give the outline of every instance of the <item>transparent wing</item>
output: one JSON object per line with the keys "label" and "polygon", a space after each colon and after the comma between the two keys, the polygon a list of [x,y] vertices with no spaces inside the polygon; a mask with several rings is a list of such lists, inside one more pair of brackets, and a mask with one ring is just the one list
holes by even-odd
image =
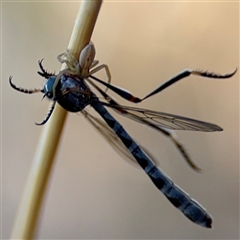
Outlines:
{"label": "transparent wing", "polygon": [[[111,146],[122,158],[130,164],[135,167],[140,168],[138,164],[135,159],[129,151],[123,144],[122,142],[119,138],[107,124],[102,120],[94,116],[84,109],[81,113],[89,122],[100,134]],[[146,154],[153,160],[156,165],[160,165],[159,164],[156,159],[150,151],[145,147],[140,144],[139,144]]]}
{"label": "transparent wing", "polygon": [[133,107],[124,106],[120,105],[113,105],[108,103],[102,102],[102,104],[106,106],[114,109],[119,113],[136,121],[136,117],[134,120],[131,115],[132,114],[138,116],[138,119],[146,120],[151,124],[164,128],[175,130],[184,130],[198,131],[209,132],[220,131],[224,130],[220,127],[214,124],[197,120],[185,117],[167,113],[161,112],[145,109]]}
{"label": "transparent wing", "polygon": [[142,117],[123,109],[120,104],[117,103],[114,99],[95,84],[89,79],[87,79],[93,87],[97,89],[98,91],[110,105],[114,105],[115,107],[113,110],[120,114],[125,116],[135,121],[146,125],[161,133],[170,139],[175,146],[180,152],[185,160],[194,171],[200,172],[201,170],[191,159],[189,155],[183,146],[177,138],[176,135],[171,132],[171,130],[167,130],[167,129],[162,127],[158,124],[159,125],[156,124],[152,121],[146,118],[142,118]]}

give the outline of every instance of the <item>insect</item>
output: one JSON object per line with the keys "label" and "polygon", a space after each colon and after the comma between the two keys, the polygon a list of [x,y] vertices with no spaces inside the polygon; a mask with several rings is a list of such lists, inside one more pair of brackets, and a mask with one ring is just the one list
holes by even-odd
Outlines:
{"label": "insect", "polygon": [[[172,138],[170,132],[165,129],[180,130],[188,130],[208,132],[222,131],[222,128],[214,124],[184,117],[166,113],[140,108],[123,106],[119,104],[108,94],[99,87],[95,82],[98,82],[124,99],[134,103],[138,103],[160,92],[180,80],[191,75],[195,75],[203,77],[220,79],[225,78],[229,78],[235,74],[236,70],[231,73],[222,75],[205,71],[187,69],[178,74],[151,92],[143,98],[136,97],[129,92],[123,89],[103,81],[92,75],[92,72],[88,70],[94,65],[93,62],[95,54],[95,49],[92,58],[89,58],[88,54],[92,55],[91,48],[95,47],[91,44],[86,46],[81,53],[82,61],[72,61],[69,53],[60,55],[59,60],[67,64],[68,69],[61,71],[57,74],[47,72],[43,67],[42,60],[38,62],[41,71],[37,72],[43,77],[47,79],[44,85],[43,89],[37,89],[29,90],[18,87],[12,83],[12,78],[10,75],[9,80],[11,87],[18,91],[29,94],[38,92],[42,92],[45,96],[53,101],[53,103],[45,119],[36,125],[42,125],[46,123],[51,115],[57,101],[66,111],[75,112],[83,111],[86,106],[90,105],[102,118],[117,136],[132,155],[136,161],[149,177],[158,189],[166,196],[168,200],[188,218],[195,223],[208,228],[212,228],[212,218],[202,206],[193,199],[179,187],[159,168],[154,163],[149,155],[138,145],[117,120],[113,118],[106,108],[106,106],[131,119],[151,127],[161,132],[170,137],[184,156],[184,151],[179,143]],[[99,94],[106,100],[100,102],[100,100],[90,87],[90,85],[96,89]],[[186,159],[195,170],[199,170],[191,161]],[[86,59],[91,59],[85,67],[84,64]],[[90,50],[84,52],[85,48],[90,48]],[[60,58],[64,55],[65,59]]]}

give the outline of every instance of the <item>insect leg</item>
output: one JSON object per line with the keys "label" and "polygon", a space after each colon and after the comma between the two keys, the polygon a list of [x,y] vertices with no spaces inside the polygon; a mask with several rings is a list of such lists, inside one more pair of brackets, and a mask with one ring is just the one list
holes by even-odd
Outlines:
{"label": "insect leg", "polygon": [[180,152],[182,155],[184,159],[191,168],[197,172],[201,172],[201,170],[191,159],[187,152],[184,148],[183,146],[174,134],[167,130],[162,128],[158,128],[158,130],[162,132],[165,136],[169,138]]}
{"label": "insect leg", "polygon": [[89,68],[91,69],[98,65],[99,63],[99,61],[98,60],[94,60],[92,63],[91,67]]}
{"label": "insect leg", "polygon": [[12,82],[12,76],[9,77],[9,82],[12,88],[18,91],[29,94],[40,92],[44,93],[43,92],[43,89],[25,89],[18,87],[14,84]]}
{"label": "insect leg", "polygon": [[118,106],[118,108],[113,108],[117,113],[136,121],[137,122],[147,125],[155,130],[159,131],[160,132],[170,139],[178,150],[179,150],[182,155],[184,159],[190,167],[194,170],[198,172],[202,171],[201,170],[191,159],[187,152],[179,141],[176,136],[166,129],[164,129],[158,126],[153,124],[153,123],[148,121],[148,119],[144,119],[134,114],[129,112],[126,110],[122,109],[120,104],[119,104],[114,100],[105,92],[101,89],[89,79],[89,81],[101,94],[109,103],[113,105]]}
{"label": "insect leg", "polygon": [[119,87],[112,85],[109,84],[91,75],[90,78],[91,78],[107,87],[123,98],[131,102],[138,103],[160,92],[176,82],[185,78],[191,75],[191,74],[209,78],[224,79],[232,77],[235,73],[236,73],[237,69],[233,72],[228,74],[222,74],[224,75],[209,72],[205,71],[195,70],[189,70],[187,69],[178,74],[151,92],[143,98],[140,98],[136,97],[129,92]]}
{"label": "insect leg", "polygon": [[49,119],[52,114],[53,111],[56,103],[56,101],[53,101],[53,102],[45,119],[40,123],[34,123],[37,125],[44,125]]}
{"label": "insect leg", "polygon": [[39,72],[38,70],[38,74],[47,79],[50,77],[55,75],[55,73],[49,73],[43,68],[42,63],[43,59],[41,60],[39,60],[38,63],[40,68],[42,72]]}
{"label": "insect leg", "polygon": [[69,52],[69,51],[68,49],[66,53],[63,53],[57,56],[58,61],[63,64],[64,63],[66,63],[67,66],[71,72],[71,74],[81,75],[81,70],[78,62],[74,56]]}
{"label": "insect leg", "polygon": [[89,75],[92,75],[97,72],[101,70],[101,69],[105,69],[106,74],[108,79],[107,83],[110,84],[111,80],[111,76],[109,68],[106,64],[103,64],[99,65],[99,66],[95,68],[90,71]]}
{"label": "insect leg", "polygon": [[161,85],[156,89],[147,95],[142,99],[140,100],[142,101],[148,98],[149,97],[154,95],[165,89],[171,85],[182,79],[187,77],[191,75],[195,75],[209,78],[222,79],[230,78],[231,77],[236,73],[237,69],[236,69],[231,73],[223,74],[219,74],[211,72],[198,70],[191,70],[187,69],[178,74],[174,77],[168,80],[168,81]]}

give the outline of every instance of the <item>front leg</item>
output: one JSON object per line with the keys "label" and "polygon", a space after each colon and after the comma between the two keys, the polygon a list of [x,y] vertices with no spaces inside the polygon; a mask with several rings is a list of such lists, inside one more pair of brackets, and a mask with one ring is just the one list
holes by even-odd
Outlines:
{"label": "front leg", "polygon": [[64,62],[67,65],[68,69],[71,73],[71,74],[75,75],[79,75],[80,77],[81,73],[81,69],[79,63],[75,57],[71,54],[69,50],[68,49],[66,53],[63,53],[57,56],[58,61],[63,64]]}

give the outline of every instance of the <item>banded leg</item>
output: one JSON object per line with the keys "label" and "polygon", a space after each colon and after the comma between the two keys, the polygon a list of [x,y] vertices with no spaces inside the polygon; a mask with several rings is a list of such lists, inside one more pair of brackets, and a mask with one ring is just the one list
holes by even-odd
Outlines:
{"label": "banded leg", "polygon": [[50,73],[48,72],[44,69],[42,64],[43,60],[44,59],[42,59],[38,61],[38,64],[42,72],[38,71],[38,74],[43,77],[47,79],[50,77],[55,75],[55,73]]}
{"label": "banded leg", "polygon": [[45,119],[40,123],[34,123],[39,126],[41,125],[44,125],[49,119],[53,112],[56,102],[57,101],[53,101],[53,102],[47,114]]}
{"label": "banded leg", "polygon": [[131,102],[138,103],[160,92],[176,82],[185,78],[191,75],[195,75],[209,78],[222,79],[230,78],[231,77],[236,73],[237,69],[231,73],[225,74],[219,74],[206,71],[196,70],[192,70],[186,69],[172,78],[168,80],[168,81],[161,85],[153,91],[148,94],[144,97],[143,98],[139,98],[133,95],[129,92],[119,87],[112,85],[109,84],[91,75],[90,78],[91,78],[107,87],[123,98]]}
{"label": "banded leg", "polygon": [[10,76],[9,79],[10,86],[14,89],[20,92],[26,93],[27,94],[31,94],[41,92],[43,93],[43,89],[35,89],[37,88],[31,89],[26,89],[19,87],[18,87],[14,84],[13,84],[12,80],[12,76]]}
{"label": "banded leg", "polygon": [[160,132],[170,139],[178,150],[179,150],[187,164],[194,170],[198,172],[201,172],[201,170],[191,159],[187,152],[184,148],[182,144],[178,141],[177,137],[170,131],[159,126],[150,121],[146,118],[141,118],[137,115],[129,112],[129,111],[123,109],[121,105],[120,105],[114,100],[105,92],[95,84],[89,79],[90,84],[96,88],[99,92],[105,99],[105,100],[109,102],[109,104],[116,106],[118,106],[118,108],[113,108],[113,110],[119,114],[129,118],[139,123],[145,124],[146,125],[154,129],[155,130]]}
{"label": "banded leg", "polygon": [[126,147],[127,147],[138,163],[150,178],[155,185],[167,198],[173,205],[177,208],[188,218],[195,223],[208,228],[212,228],[212,218],[201,205],[194,200],[189,197],[183,190],[173,183],[173,181],[159,169],[155,165],[151,160],[141,149],[135,142],[118,122],[113,118],[103,106],[100,102],[96,101],[91,104],[93,108],[97,111],[118,136]]}
{"label": "banded leg", "polygon": [[[9,82],[12,88],[13,88],[18,91],[29,94],[40,92],[44,93],[44,90],[42,89],[25,89],[18,87],[12,83],[12,76],[9,77]],[[49,119],[54,109],[56,102],[57,101],[53,101],[53,104],[52,104],[46,117],[41,123],[34,123],[37,125],[42,125],[46,123]],[[39,61],[39,65],[42,71],[43,72],[39,74],[43,76],[47,76],[47,75],[51,76],[51,74],[48,74],[42,67],[41,62],[43,61]],[[44,94],[43,99],[45,96]]]}
{"label": "banded leg", "polygon": [[[56,96],[55,92],[57,84],[58,84],[60,79],[63,74],[73,74],[75,73],[68,69],[61,70],[57,75],[54,74],[56,73],[50,73],[45,70],[42,64],[43,59],[39,61],[38,62],[39,66],[42,72],[38,71],[38,74],[43,77],[47,79],[53,76],[57,76],[56,77],[56,78],[52,87],[53,91],[53,98],[57,97]],[[61,55],[63,55],[62,53]]]}

